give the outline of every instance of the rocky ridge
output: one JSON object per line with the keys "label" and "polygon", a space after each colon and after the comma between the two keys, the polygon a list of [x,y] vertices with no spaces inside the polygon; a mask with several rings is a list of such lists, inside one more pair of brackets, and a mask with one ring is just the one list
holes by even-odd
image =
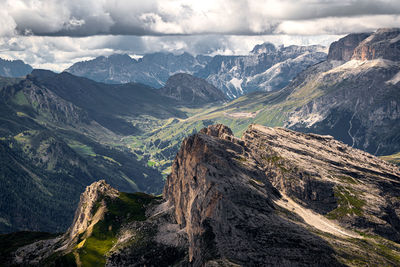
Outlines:
{"label": "rocky ridge", "polygon": [[[252,124],[241,139],[234,137],[230,129],[222,125],[213,125],[184,140],[176,158],[164,189],[163,200],[149,196],[135,196],[136,201],[147,199],[135,213],[145,215],[128,221],[124,219],[134,210],[132,206],[112,219],[120,224],[104,224],[115,211],[112,204],[119,199],[123,199],[122,195],[102,182],[97,183],[88,188],[82,196],[72,229],[61,238],[48,241],[46,256],[55,253],[64,260],[86,261],[85,253],[94,253],[87,250],[97,232],[88,235],[87,223],[92,217],[93,229],[102,225],[105,236],[112,232],[114,241],[103,253],[103,264],[110,266],[133,266],[165,264],[179,266],[280,266],[285,265],[302,266],[306,265],[349,266],[366,264],[395,266],[400,263],[399,227],[400,205],[400,172],[399,168],[362,151],[350,147],[328,136],[300,133],[281,128],[270,128]],[[16,260],[27,259],[32,262],[43,254],[43,250],[37,251],[35,243],[20,249],[14,254]],[[71,240],[71,231],[78,234],[85,244],[78,245],[71,251],[61,246],[65,240]],[[97,203],[104,203],[104,219],[94,220],[101,207]]]}

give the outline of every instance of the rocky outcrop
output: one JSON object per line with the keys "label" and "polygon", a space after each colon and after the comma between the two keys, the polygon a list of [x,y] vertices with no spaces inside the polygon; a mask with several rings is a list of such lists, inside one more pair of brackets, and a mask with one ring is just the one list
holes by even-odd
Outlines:
{"label": "rocky outcrop", "polygon": [[[235,263],[240,265],[257,266],[262,265],[267,262],[271,265],[290,265],[296,263],[309,264],[332,264],[337,261],[331,256],[333,252],[325,242],[316,236],[307,234],[304,230],[279,216],[275,213],[274,200],[280,197],[279,193],[271,184],[266,174],[261,170],[243,141],[229,135],[230,130],[222,125],[212,126],[198,134],[188,138],[183,142],[172,168],[172,173],[168,178],[164,190],[164,196],[168,203],[174,207],[176,220],[180,227],[185,230],[188,236],[189,248],[189,262],[195,266],[207,265],[214,261],[221,261],[227,264]],[[284,258],[280,255],[291,255]]]}
{"label": "rocky outcrop", "polygon": [[[15,252],[13,264],[20,266],[35,265],[41,265],[45,263],[47,258],[53,256],[59,256],[70,253],[79,242],[91,236],[94,227],[99,221],[104,219],[104,216],[107,210],[105,199],[107,197],[114,199],[119,196],[119,192],[106,183],[103,179],[86,187],[85,191],[80,195],[80,201],[76,210],[74,219],[72,224],[65,234],[56,238],[36,242],[32,244],[22,247]],[[57,254],[60,250],[62,254]],[[63,264],[61,261],[57,264]]]}
{"label": "rocky outcrop", "polygon": [[371,60],[380,58],[395,61],[400,61],[400,28],[389,28],[387,29],[379,29],[367,38],[362,41],[354,50],[353,54],[352,59],[363,60]]}
{"label": "rocky outcrop", "polygon": [[[400,264],[400,220],[400,172],[399,168],[362,151],[350,147],[328,136],[301,133],[282,128],[270,128],[258,125],[251,125],[240,139],[233,136],[231,130],[223,125],[212,125],[189,137],[184,140],[174,162],[164,188],[163,199],[145,195],[125,195],[117,192],[101,181],[89,187],[83,195],[73,225],[64,237],[71,241],[71,233],[78,234],[78,245],[73,247],[72,251],[60,246],[60,240],[46,241],[46,252],[50,246],[58,255],[44,254],[53,259],[58,257],[58,264],[72,252],[77,262],[93,259],[92,254],[109,266],[156,266],[161,265],[192,266],[353,266],[355,258],[359,265],[396,265]],[[104,218],[95,221],[104,200]],[[99,253],[91,242],[108,246]],[[95,223],[93,233],[89,234],[88,222]],[[28,257],[32,261],[32,255],[17,253],[19,259]],[[18,250],[26,252],[29,245]],[[111,239],[107,239],[112,232]]]}
{"label": "rocky outcrop", "polygon": [[369,33],[361,33],[357,34],[350,34],[332,43],[329,48],[329,52],[327,58],[329,60],[349,61],[353,56],[354,50],[360,43],[361,42],[371,34]]}
{"label": "rocky outcrop", "polygon": [[196,105],[210,103],[219,101],[223,101],[227,100],[227,98],[222,91],[218,89],[204,80],[200,78],[195,77],[189,74],[181,73],[172,76],[168,79],[164,87],[161,88],[160,91],[162,95],[172,98],[176,100],[180,103],[186,105]]}
{"label": "rocky outcrop", "polygon": [[[88,227],[95,225],[102,217],[104,214],[104,210],[106,209],[105,204],[103,198],[108,197],[114,199],[119,196],[119,192],[106,183],[104,179],[94,183],[87,187],[86,188],[85,192],[81,194],[79,204],[75,214],[73,222],[71,226],[67,231],[66,236],[70,241],[76,238],[80,234],[88,231]],[[95,206],[100,200],[99,206],[95,208]]]}
{"label": "rocky outcrop", "polygon": [[329,50],[327,60],[333,60],[348,61],[352,59],[359,60],[371,60],[380,58],[395,61],[400,60],[400,28],[387,28],[385,29],[379,29],[373,33],[368,33],[350,34],[331,44]]}
{"label": "rocky outcrop", "polygon": [[[284,129],[275,129],[253,125],[245,132],[241,140],[232,136],[229,129],[220,124],[203,129],[200,133],[185,140],[178,154],[164,189],[164,196],[174,208],[177,222],[188,234],[189,250],[189,259],[195,266],[218,259],[229,259],[236,263],[251,266],[269,262],[273,265],[288,264],[292,261],[303,261],[309,264],[334,263],[334,259],[328,257],[331,252],[328,245],[309,233],[310,240],[300,257],[296,252],[296,246],[288,241],[293,238],[302,244],[303,235],[300,229],[286,221],[285,217],[276,216],[276,200],[288,195],[303,207],[339,222],[342,227],[376,233],[395,240],[399,238],[398,218],[400,210],[393,211],[395,196],[400,188],[400,173],[397,168],[366,153],[349,147],[328,136],[303,134]],[[336,235],[343,233],[352,236],[359,235],[348,233],[333,222],[318,218],[310,223],[314,226],[326,225],[336,231],[330,232],[322,226],[320,230],[327,231]],[[316,246],[327,254],[325,259],[315,256]],[[272,251],[279,246],[282,252],[279,256]],[[280,240],[273,244],[265,240]],[[291,251],[283,252],[289,246]],[[281,255],[291,255],[288,259]]]}

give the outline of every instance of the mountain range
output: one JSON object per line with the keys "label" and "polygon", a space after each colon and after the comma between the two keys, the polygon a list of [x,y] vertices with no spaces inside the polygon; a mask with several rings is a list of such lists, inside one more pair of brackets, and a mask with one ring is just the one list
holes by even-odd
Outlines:
{"label": "mountain range", "polygon": [[[298,47],[277,47],[268,43],[256,46],[248,56],[197,56],[156,53],[148,55],[137,61],[126,55],[114,55],[76,64],[67,71],[58,74],[45,70],[34,70],[23,78],[0,77],[0,233],[25,230],[63,232],[70,226],[66,234],[55,239],[53,235],[38,233],[13,234],[0,237],[0,241],[22,240],[15,248],[44,237],[51,239],[25,247],[16,254],[20,264],[31,263],[91,261],[93,252],[101,262],[91,263],[115,266],[129,264],[134,260],[139,265],[156,265],[161,262],[172,264],[243,264],[258,265],[268,254],[268,260],[277,264],[289,264],[302,260],[304,264],[348,265],[372,261],[377,265],[399,265],[398,168],[375,157],[377,155],[391,162],[398,162],[400,147],[400,77],[400,29],[381,29],[372,33],[350,34],[331,44],[327,56],[320,46]],[[270,251],[265,251],[269,240],[275,240],[277,245]],[[289,248],[289,258],[282,259],[279,250]],[[132,82],[132,77],[147,79],[147,84]],[[335,230],[320,229],[325,223]],[[79,200],[78,195],[94,182]],[[240,87],[231,87],[238,79]],[[318,223],[308,220],[311,215]],[[373,251],[371,255],[360,252]]]}
{"label": "mountain range", "polygon": [[118,83],[139,82],[157,88],[163,87],[170,76],[179,73],[187,73],[206,80],[224,93],[228,98],[232,99],[253,91],[270,91],[280,89],[287,85],[290,80],[309,66],[318,63],[326,58],[325,48],[321,46],[282,46],[276,47],[270,43],[265,43],[254,47],[250,54],[245,56],[209,56],[199,55],[195,57],[187,53],[176,55],[169,53],[161,53],[147,54],[137,61],[128,55],[115,54],[108,57],[99,57],[92,60],[76,63],[66,70],[72,74],[89,78],[97,81],[109,83]]}

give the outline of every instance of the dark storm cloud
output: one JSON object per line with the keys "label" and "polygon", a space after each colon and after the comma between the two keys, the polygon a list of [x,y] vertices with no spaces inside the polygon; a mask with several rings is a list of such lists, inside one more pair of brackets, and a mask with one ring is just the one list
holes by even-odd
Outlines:
{"label": "dark storm cloud", "polygon": [[397,0],[364,1],[360,0],[331,1],[323,0],[202,0],[54,0],[0,0],[0,57],[23,60],[35,67],[63,70],[76,61],[90,59],[97,56],[118,53],[126,53],[132,55],[141,55],[158,51],[178,53],[187,52],[194,54],[246,54],[257,44],[268,41],[278,44],[322,44],[327,45],[345,34],[352,32],[370,32],[383,27],[400,27],[400,6]]}
{"label": "dark storm cloud", "polygon": [[[351,31],[360,31],[370,27],[392,27],[398,25],[400,10],[399,0],[389,1],[385,0],[375,1],[349,0],[340,1],[310,0],[269,0],[265,1],[249,0],[238,1],[222,0],[204,0],[200,1],[176,0],[169,1],[157,0],[136,1],[128,0],[57,0],[3,0],[5,9],[0,14],[5,25],[0,34],[8,34],[13,30],[19,35],[64,36],[122,35],[152,36],[167,35],[191,35],[215,33],[220,34],[271,34],[282,33],[295,34],[299,25],[315,24],[319,33],[338,33],[341,23],[355,27]],[[373,21],[368,27],[362,26],[365,20]]]}

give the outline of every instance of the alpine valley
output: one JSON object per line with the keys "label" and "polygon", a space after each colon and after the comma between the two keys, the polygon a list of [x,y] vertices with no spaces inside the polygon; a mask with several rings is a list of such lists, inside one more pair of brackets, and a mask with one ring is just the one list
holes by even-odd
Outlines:
{"label": "alpine valley", "polygon": [[350,34],[331,44],[329,49],[319,46],[275,46],[270,43],[258,44],[247,56],[213,56],[157,53],[144,55],[139,61],[127,55],[113,55],[76,63],[62,73],[36,69],[32,71],[21,62],[4,61],[7,66],[0,80],[0,230],[0,266],[260,266],[400,266],[400,52],[400,28],[390,28],[368,33]]}

